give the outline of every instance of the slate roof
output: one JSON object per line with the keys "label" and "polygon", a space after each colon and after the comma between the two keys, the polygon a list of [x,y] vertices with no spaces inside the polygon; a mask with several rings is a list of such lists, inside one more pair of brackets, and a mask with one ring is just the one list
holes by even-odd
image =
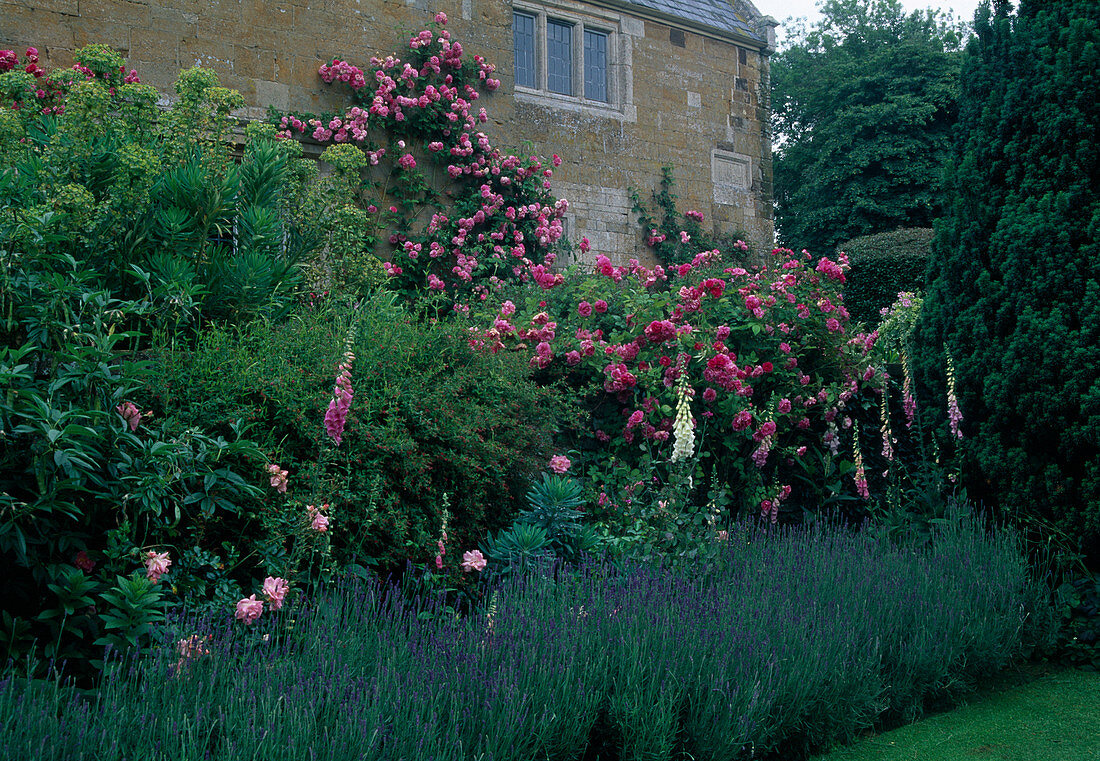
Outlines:
{"label": "slate roof", "polygon": [[671,17],[702,24],[717,30],[747,36],[761,43],[766,43],[767,39],[757,27],[750,11],[740,2],[741,10],[737,10],[729,0],[624,0],[627,4],[646,8]]}

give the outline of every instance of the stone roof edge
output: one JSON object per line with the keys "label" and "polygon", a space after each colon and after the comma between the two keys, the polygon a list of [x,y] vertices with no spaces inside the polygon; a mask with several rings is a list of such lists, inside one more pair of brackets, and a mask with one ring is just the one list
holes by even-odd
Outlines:
{"label": "stone roof edge", "polygon": [[685,29],[723,41],[739,43],[760,50],[764,55],[769,55],[775,51],[774,36],[774,28],[779,23],[770,16],[760,16],[757,11],[757,23],[763,27],[762,32],[763,40],[743,33],[736,33],[635,4],[625,0],[583,0],[590,4],[628,13],[632,15]]}

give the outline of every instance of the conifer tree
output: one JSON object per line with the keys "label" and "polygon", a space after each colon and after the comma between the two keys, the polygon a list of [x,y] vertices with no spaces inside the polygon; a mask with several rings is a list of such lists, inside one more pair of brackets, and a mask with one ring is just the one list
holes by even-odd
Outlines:
{"label": "conifer tree", "polygon": [[960,85],[958,158],[949,177],[950,207],[935,240],[923,317],[917,331],[925,389],[936,389],[944,409],[945,348],[954,359],[964,438],[957,442],[969,494],[1009,515],[1037,518],[1079,546],[1100,554],[1100,155],[1100,4],[1093,0],[1022,0],[1015,15],[1004,0],[978,11],[975,39],[968,48]]}

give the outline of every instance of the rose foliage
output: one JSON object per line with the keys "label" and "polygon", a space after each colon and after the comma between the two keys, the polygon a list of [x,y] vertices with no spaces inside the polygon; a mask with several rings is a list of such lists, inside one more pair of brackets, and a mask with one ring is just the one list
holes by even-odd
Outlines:
{"label": "rose foliage", "polygon": [[[848,459],[859,427],[858,416],[869,396],[881,388],[881,376],[868,355],[875,336],[851,333],[840,290],[847,261],[814,260],[777,248],[766,263],[756,267],[724,266],[716,252],[704,252],[678,267],[649,269],[635,261],[617,268],[601,255],[595,275],[571,279],[549,293],[529,288],[520,304],[503,301],[488,328],[471,327],[471,345],[493,352],[506,348],[533,350],[531,365],[549,378],[559,378],[587,396],[590,419],[581,424],[575,446],[586,452],[601,514],[617,523],[632,521],[645,503],[661,503],[662,511],[707,503],[715,513],[727,507],[758,512],[775,521],[785,504],[791,512],[820,508],[831,495],[849,501],[851,489],[863,477]],[[694,442],[673,457],[677,436]],[[851,471],[855,482],[845,487],[838,476]],[[687,451],[684,464],[674,462]]]}

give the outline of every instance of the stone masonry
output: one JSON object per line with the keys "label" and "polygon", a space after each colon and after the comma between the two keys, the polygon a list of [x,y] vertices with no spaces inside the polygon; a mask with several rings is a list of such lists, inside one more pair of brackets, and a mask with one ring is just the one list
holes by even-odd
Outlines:
{"label": "stone masonry", "polygon": [[[554,177],[554,193],[571,201],[566,233],[575,241],[586,235],[592,243],[591,259],[601,252],[620,263],[631,257],[651,260],[627,190],[634,187],[648,200],[666,164],[673,166],[680,209],[698,208],[715,234],[743,234],[756,251],[769,250],[774,240],[768,70],[775,23],[743,0],[611,0],[446,0],[209,0],[0,0],[0,49],[38,47],[44,68],[70,66],[74,50],[97,41],[118,49],[146,82],[169,94],[180,70],[197,64],[217,70],[223,85],[239,90],[248,104],[241,117],[264,118],[268,104],[282,110],[335,111],[348,104],[345,91],[322,83],[316,69],[335,56],[364,67],[371,55],[400,55],[411,32],[422,28],[439,10],[449,14],[448,26],[469,54],[480,54],[497,65],[502,88],[479,102],[490,115],[485,131],[498,147],[519,153],[559,154],[564,160]],[[513,9],[541,19],[564,20],[578,29],[594,28],[608,34],[608,102],[597,102],[513,84]]]}

